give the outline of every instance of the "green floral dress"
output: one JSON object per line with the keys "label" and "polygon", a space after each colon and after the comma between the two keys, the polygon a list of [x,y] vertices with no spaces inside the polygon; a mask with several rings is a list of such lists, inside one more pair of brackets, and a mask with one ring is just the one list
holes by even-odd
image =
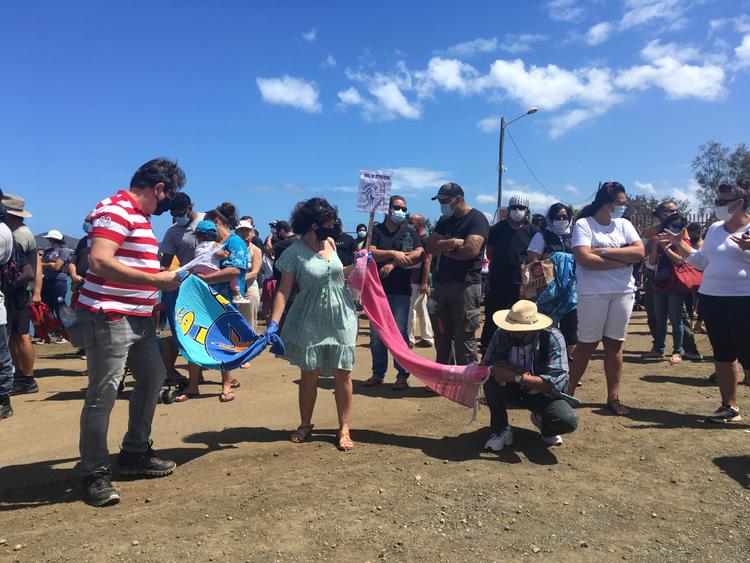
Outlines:
{"label": "green floral dress", "polygon": [[323,374],[330,375],[333,369],[352,370],[354,362],[356,337],[358,328],[355,307],[349,294],[344,285],[343,266],[334,250],[327,261],[307,246],[303,240],[296,240],[277,260],[275,266],[279,271],[293,274],[299,290],[290,306],[281,331],[281,336],[286,348],[286,360],[304,370],[320,369]]}

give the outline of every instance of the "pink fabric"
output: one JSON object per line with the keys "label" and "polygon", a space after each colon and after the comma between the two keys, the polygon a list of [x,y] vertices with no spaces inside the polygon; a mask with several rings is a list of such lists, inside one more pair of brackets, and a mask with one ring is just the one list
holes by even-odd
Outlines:
{"label": "pink fabric", "polygon": [[489,367],[474,365],[464,366],[440,364],[423,358],[413,353],[402,337],[394,319],[380,281],[376,264],[372,261],[366,265],[367,255],[358,257],[355,267],[348,278],[349,284],[361,293],[362,306],[368,318],[377,329],[379,336],[398,363],[432,390],[445,397],[464,406],[475,408],[480,387],[489,375]]}

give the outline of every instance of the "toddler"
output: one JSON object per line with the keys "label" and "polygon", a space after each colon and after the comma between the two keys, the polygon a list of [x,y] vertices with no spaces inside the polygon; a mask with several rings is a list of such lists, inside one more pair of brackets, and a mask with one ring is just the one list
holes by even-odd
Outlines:
{"label": "toddler", "polygon": [[[195,231],[195,238],[198,243],[195,250],[195,258],[191,262],[192,266],[190,270],[195,274],[209,274],[217,271],[221,269],[221,262],[229,257],[230,253],[222,247],[216,240],[218,233],[214,223],[205,219],[197,225]],[[233,304],[242,304],[250,301],[240,294],[238,278],[234,278],[229,281]]]}

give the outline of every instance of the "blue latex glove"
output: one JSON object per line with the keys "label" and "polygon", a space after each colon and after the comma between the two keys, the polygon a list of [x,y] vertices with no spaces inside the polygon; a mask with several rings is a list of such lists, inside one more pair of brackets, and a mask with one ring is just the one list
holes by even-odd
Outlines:
{"label": "blue latex glove", "polygon": [[367,264],[369,265],[373,260],[372,252],[371,251],[367,251],[363,249],[359,249],[355,254],[355,260],[360,258],[365,255],[364,254],[366,251],[367,255]]}
{"label": "blue latex glove", "polygon": [[268,345],[272,344],[272,335],[277,334],[279,329],[278,323],[272,320],[268,324],[267,328],[263,334],[264,339],[265,339]]}

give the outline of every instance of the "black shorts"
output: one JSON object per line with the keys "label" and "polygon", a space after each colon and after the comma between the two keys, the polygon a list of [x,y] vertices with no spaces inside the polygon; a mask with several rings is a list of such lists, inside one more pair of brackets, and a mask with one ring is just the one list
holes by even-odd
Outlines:
{"label": "black shorts", "polygon": [[563,336],[567,346],[571,346],[577,344],[578,340],[578,334],[577,330],[578,326],[578,321],[577,308],[565,314],[561,319],[559,323],[559,329]]}
{"label": "black shorts", "polygon": [[750,305],[750,296],[712,296],[701,294],[699,296],[704,323],[714,354],[715,362],[732,362],[738,359],[744,369],[750,369]]}
{"label": "black shorts", "polygon": [[5,303],[7,314],[7,330],[10,335],[21,335],[29,333],[30,319],[30,300],[16,302],[12,299]]}

